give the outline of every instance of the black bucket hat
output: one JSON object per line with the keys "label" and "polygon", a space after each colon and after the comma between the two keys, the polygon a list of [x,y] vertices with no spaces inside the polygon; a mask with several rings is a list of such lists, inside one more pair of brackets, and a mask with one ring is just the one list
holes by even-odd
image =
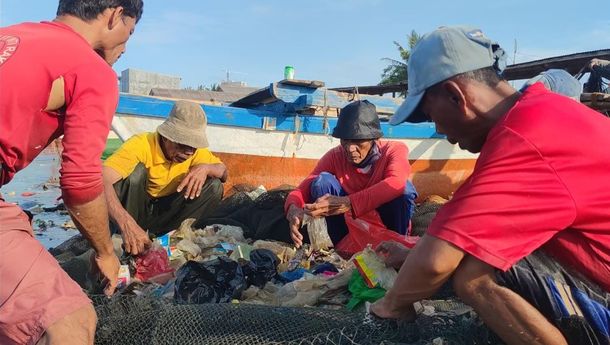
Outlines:
{"label": "black bucket hat", "polygon": [[336,138],[352,140],[367,139],[377,139],[383,136],[380,125],[379,118],[376,111],[376,107],[368,101],[364,100],[350,103],[341,109],[336,126],[333,131],[332,136]]}

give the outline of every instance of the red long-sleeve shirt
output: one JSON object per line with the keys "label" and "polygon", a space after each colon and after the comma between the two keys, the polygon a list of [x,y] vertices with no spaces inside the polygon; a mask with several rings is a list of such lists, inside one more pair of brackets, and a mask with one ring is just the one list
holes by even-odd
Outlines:
{"label": "red long-sleeve shirt", "polygon": [[313,171],[298,187],[288,195],[285,205],[286,211],[292,203],[301,208],[306,203],[315,201],[310,199],[310,186],[313,180],[322,172],[328,172],[335,175],[344,190],[348,195],[351,202],[353,213],[355,217],[363,215],[396,198],[404,193],[405,185],[410,173],[410,166],[408,160],[408,150],[405,144],[397,141],[377,141],[381,156],[368,174],[358,172],[354,166],[347,160],[344,149],[340,146],[333,148],[322,157]]}
{"label": "red long-sleeve shirt", "polygon": [[[0,186],[8,183],[16,172],[24,168],[51,142],[63,134],[63,149],[60,181],[64,200],[69,204],[81,204],[94,199],[103,192],[100,156],[104,149],[111,121],[118,102],[118,88],[116,75],[109,65],[96,53],[85,39],[65,24],[54,22],[26,23],[0,28],[0,120]],[[57,111],[45,111],[53,82],[61,76],[64,80],[65,107]]]}

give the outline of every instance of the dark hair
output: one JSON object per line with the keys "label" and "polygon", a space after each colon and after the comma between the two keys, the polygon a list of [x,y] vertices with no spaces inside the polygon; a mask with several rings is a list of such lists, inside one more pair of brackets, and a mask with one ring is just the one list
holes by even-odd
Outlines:
{"label": "dark hair", "polygon": [[143,0],[59,0],[57,15],[72,15],[86,21],[94,20],[102,13],[109,8],[123,7],[125,16],[128,16],[136,19],[136,22],[140,20],[143,12]]}
{"label": "dark hair", "polygon": [[488,86],[493,87],[497,86],[497,84],[504,80],[505,80],[496,70],[493,66],[491,66],[459,74],[452,78],[465,79],[469,79],[477,81],[483,83]]}

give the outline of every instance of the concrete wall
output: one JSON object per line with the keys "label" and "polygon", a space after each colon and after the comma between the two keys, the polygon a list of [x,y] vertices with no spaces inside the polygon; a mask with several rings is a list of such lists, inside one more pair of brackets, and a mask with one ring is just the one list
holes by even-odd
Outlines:
{"label": "concrete wall", "polygon": [[176,76],[164,75],[156,73],[131,69],[127,69],[121,72],[121,78],[120,85],[121,92],[144,95],[149,95],[152,88],[180,89],[180,84],[181,78]]}

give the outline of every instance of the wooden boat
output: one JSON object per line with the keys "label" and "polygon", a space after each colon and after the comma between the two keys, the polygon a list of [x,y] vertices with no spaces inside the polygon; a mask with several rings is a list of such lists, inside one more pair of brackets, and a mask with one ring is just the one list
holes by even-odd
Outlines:
{"label": "wooden boat", "polygon": [[[228,168],[230,176],[225,188],[240,184],[259,185],[271,188],[283,185],[297,185],[315,166],[317,160],[340,142],[329,134],[336,125],[336,111],[355,98],[370,100],[376,106],[381,116],[384,139],[404,142],[409,147],[409,159],[412,169],[412,179],[421,197],[435,194],[447,197],[469,176],[474,166],[476,155],[466,152],[451,144],[437,134],[432,123],[405,123],[398,126],[390,126],[387,122],[387,115],[392,115],[403,99],[370,95],[355,95],[328,89],[321,82],[285,81],[272,84],[243,98],[229,106],[202,104],[208,120],[207,133],[212,151],[221,158]],[[154,130],[168,116],[174,101],[169,99],[121,94],[117,112],[112,124],[109,146],[115,146],[118,139],[125,140],[134,134]]]}
{"label": "wooden boat", "polygon": [[[226,188],[241,184],[262,185],[269,188],[285,185],[297,185],[314,167],[319,158],[339,141],[329,135],[335,125],[338,110],[354,99],[366,99],[375,104],[380,115],[385,139],[403,141],[408,147],[413,179],[421,198],[436,194],[447,198],[472,172],[477,156],[448,143],[444,138],[436,134],[433,123],[406,123],[393,127],[387,123],[387,117],[392,114],[402,102],[402,98],[383,97],[378,94],[406,92],[407,84],[327,89],[323,82],[313,81],[284,80],[254,92],[228,105],[215,100],[202,105],[208,117],[208,135],[211,148],[227,165],[230,176]],[[115,138],[126,139],[136,133],[155,130],[169,113],[173,103],[171,99],[137,96],[122,93],[108,146],[118,146]],[[560,56],[508,66],[503,75],[509,80],[528,79],[549,68],[562,68],[574,75],[581,75],[587,71],[586,65],[593,58],[610,59],[610,49],[606,49]],[[582,94],[583,103],[605,114],[610,111],[610,98],[603,94]]]}

